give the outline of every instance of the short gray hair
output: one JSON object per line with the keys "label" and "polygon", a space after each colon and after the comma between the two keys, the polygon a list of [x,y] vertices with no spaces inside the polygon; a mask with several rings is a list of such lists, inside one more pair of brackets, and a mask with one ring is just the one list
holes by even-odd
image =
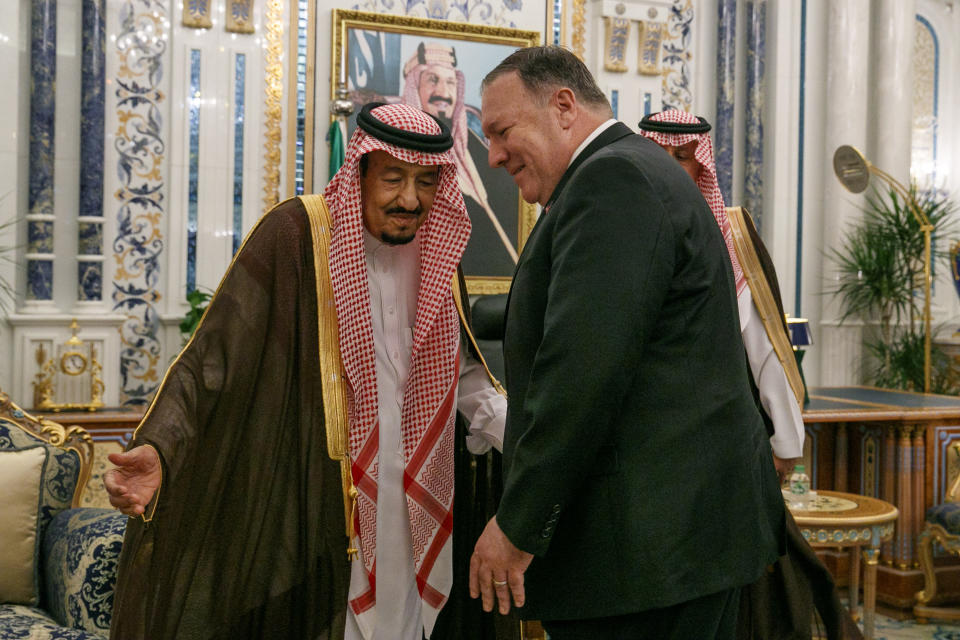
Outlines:
{"label": "short gray hair", "polygon": [[511,54],[486,75],[482,82],[481,90],[485,90],[495,79],[512,72],[516,72],[527,90],[542,103],[546,100],[548,90],[563,87],[571,89],[578,100],[596,110],[603,110],[612,115],[610,104],[584,63],[570,51],[560,46],[549,45],[534,47],[522,48]]}

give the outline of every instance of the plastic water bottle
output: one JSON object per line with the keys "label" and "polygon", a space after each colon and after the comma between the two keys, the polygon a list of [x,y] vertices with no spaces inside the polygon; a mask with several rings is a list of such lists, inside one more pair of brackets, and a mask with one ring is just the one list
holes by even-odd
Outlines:
{"label": "plastic water bottle", "polygon": [[808,509],[811,503],[810,486],[810,480],[805,471],[805,465],[796,465],[789,479],[789,499],[793,508],[798,509]]}

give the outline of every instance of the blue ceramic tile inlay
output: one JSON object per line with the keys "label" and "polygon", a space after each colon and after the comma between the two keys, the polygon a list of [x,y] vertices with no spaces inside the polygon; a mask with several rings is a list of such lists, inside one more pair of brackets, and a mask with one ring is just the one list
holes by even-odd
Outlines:
{"label": "blue ceramic tile inlay", "polygon": [[53,264],[51,260],[45,260],[31,259],[27,261],[27,292],[26,296],[27,300],[35,300],[40,301],[52,299]]}
{"label": "blue ceramic tile inlay", "polygon": [[196,289],[196,262],[198,219],[199,146],[199,136],[201,93],[200,84],[201,52],[197,49],[192,49],[190,56],[190,71],[189,110],[188,120],[189,126],[189,161],[187,243],[187,264],[186,295]]}
{"label": "blue ceramic tile inlay", "polygon": [[736,0],[720,0],[719,5],[718,37],[717,88],[717,102],[715,130],[715,154],[717,178],[725,202],[730,204],[732,189],[734,116],[733,111],[735,90],[736,38]]}
{"label": "blue ceramic tile inlay", "polygon": [[643,95],[643,112],[644,116],[651,114],[652,110],[652,94],[646,91]]}
{"label": "blue ceramic tile inlay", "polygon": [[618,116],[619,91],[615,89],[611,91],[610,101],[612,112],[612,117],[617,120]]}
{"label": "blue ceramic tile inlay", "polygon": [[98,256],[102,254],[103,246],[103,224],[100,222],[78,222],[78,255],[94,255]]}
{"label": "blue ceramic tile inlay", "polygon": [[302,195],[304,191],[305,159],[306,111],[306,100],[307,78],[306,74],[307,46],[308,2],[304,0],[298,0],[297,7],[298,14],[297,27],[296,104],[296,137],[295,162],[295,180],[294,191],[295,195]]}
{"label": "blue ceramic tile inlay", "polygon": [[243,185],[244,114],[245,78],[245,54],[237,54],[235,64],[234,119],[234,161],[233,184],[233,239],[232,246],[234,255],[239,248],[242,239]]}
{"label": "blue ceramic tile inlay", "polygon": [[80,177],[79,216],[103,216],[104,107],[105,102],[105,13],[104,0],[83,0],[82,11],[81,101],[80,126]]}
{"label": "blue ceramic tile inlay", "polygon": [[102,298],[102,277],[103,265],[101,261],[93,262],[78,261],[78,299],[82,301],[100,301]]}
{"label": "blue ceramic tile inlay", "polygon": [[800,40],[799,100],[798,131],[798,148],[799,152],[798,165],[797,198],[797,218],[795,279],[795,300],[793,313],[795,317],[803,317],[801,306],[803,216],[804,157],[805,111],[805,84],[806,62],[805,58],[806,48],[806,20],[807,0],[802,0],[801,5]]}
{"label": "blue ceramic tile inlay", "polygon": [[28,236],[27,245],[27,253],[43,253],[52,254],[54,249],[54,239],[53,235],[54,223],[48,220],[29,220],[27,226],[27,232]]}
{"label": "blue ceramic tile inlay", "polygon": [[552,21],[551,25],[552,29],[552,44],[557,45],[561,45],[562,20],[563,18],[563,0],[553,0],[553,6]]}
{"label": "blue ceramic tile inlay", "polygon": [[32,76],[30,112],[29,175],[29,197],[28,208],[31,213],[53,213],[55,89],[56,61],[56,0],[33,0],[31,22],[31,56],[30,63]]}
{"label": "blue ceramic tile inlay", "polygon": [[744,183],[744,205],[753,217],[758,232],[762,232],[763,220],[763,133],[762,112],[765,96],[764,70],[765,66],[765,16],[766,0],[752,0],[746,4],[747,15],[746,90],[745,131],[746,135]]}

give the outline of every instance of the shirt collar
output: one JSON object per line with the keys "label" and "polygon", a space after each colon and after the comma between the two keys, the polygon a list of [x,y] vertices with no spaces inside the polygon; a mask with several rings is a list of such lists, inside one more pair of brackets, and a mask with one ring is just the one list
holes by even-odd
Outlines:
{"label": "shirt collar", "polygon": [[568,163],[568,168],[586,147],[604,131],[617,122],[616,119],[611,118],[602,123],[585,138],[573,153]]}

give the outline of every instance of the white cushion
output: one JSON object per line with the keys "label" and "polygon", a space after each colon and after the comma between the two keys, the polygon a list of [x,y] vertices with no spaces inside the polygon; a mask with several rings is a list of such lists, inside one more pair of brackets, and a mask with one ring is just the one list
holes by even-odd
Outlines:
{"label": "white cushion", "polygon": [[4,523],[0,527],[0,602],[29,605],[36,605],[38,601],[37,571],[35,566],[39,543],[37,530],[43,472],[47,456],[45,447],[39,446],[20,450],[0,451],[0,519]]}

